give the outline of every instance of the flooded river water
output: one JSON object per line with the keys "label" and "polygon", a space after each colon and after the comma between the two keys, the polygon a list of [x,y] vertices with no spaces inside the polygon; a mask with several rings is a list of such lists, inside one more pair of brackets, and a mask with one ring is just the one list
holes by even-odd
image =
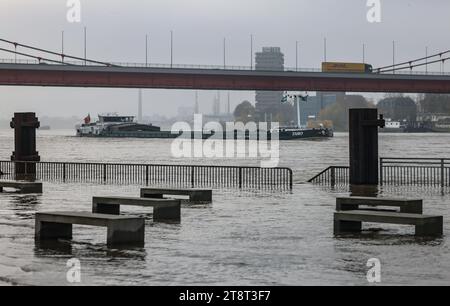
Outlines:
{"label": "flooded river water", "polygon": [[[371,226],[361,235],[349,238],[334,238],[333,233],[333,216],[335,196],[348,195],[347,189],[333,190],[304,182],[330,165],[348,165],[348,134],[338,133],[334,139],[323,141],[304,141],[282,142],[280,166],[293,168],[295,185],[292,192],[223,189],[214,191],[214,203],[210,205],[183,206],[181,224],[152,223],[151,212],[147,219],[145,247],[131,250],[108,249],[105,244],[105,230],[101,228],[74,227],[74,241],[64,243],[66,247],[55,250],[43,250],[34,245],[34,212],[68,210],[89,211],[92,195],[138,196],[139,186],[46,183],[43,195],[24,195],[5,193],[0,195],[0,284],[37,285],[69,285],[66,279],[68,258],[77,258],[81,261],[82,285],[345,285],[366,285],[367,261],[371,258],[379,258],[382,264],[382,285],[450,284],[450,194],[442,194],[437,190],[421,188],[388,188],[379,190],[381,196],[423,197],[425,213],[444,215],[444,238],[432,239],[415,239],[413,228],[396,225]],[[43,161],[85,161],[98,162],[224,164],[231,165],[258,165],[258,161],[253,159],[209,160],[180,160],[170,157],[170,140],[128,139],[91,139],[73,137],[73,131],[40,131],[38,135],[38,149]],[[380,155],[388,157],[450,157],[450,134],[382,134],[380,138]],[[13,150],[13,131],[0,131],[0,160],[8,160]],[[142,210],[133,208],[125,211],[140,214]]]}

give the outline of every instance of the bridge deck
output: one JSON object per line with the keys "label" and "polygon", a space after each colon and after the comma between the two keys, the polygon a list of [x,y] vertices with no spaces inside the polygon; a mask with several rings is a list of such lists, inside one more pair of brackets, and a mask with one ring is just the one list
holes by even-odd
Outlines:
{"label": "bridge deck", "polygon": [[360,73],[335,73],[283,71],[229,70],[219,69],[167,68],[84,66],[54,65],[38,64],[10,64],[0,63],[0,85],[35,86],[93,87],[134,88],[194,89],[239,90],[296,91],[294,90],[317,91],[366,92],[450,93],[450,75],[394,74]]}

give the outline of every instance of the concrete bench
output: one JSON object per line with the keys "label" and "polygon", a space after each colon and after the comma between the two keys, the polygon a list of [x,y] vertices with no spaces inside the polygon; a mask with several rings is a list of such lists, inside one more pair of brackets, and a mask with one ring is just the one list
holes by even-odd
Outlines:
{"label": "concrete bench", "polygon": [[362,222],[385,223],[394,224],[415,225],[415,236],[443,236],[443,216],[429,216],[417,214],[411,214],[392,212],[384,212],[368,211],[356,210],[354,211],[346,211],[336,212],[334,215],[334,231],[335,235],[352,232],[360,232],[362,229]]}
{"label": "concrete bench", "polygon": [[24,194],[35,193],[42,193],[43,191],[43,187],[42,183],[35,182],[15,181],[0,181],[0,192],[3,192],[3,188],[11,188],[18,189],[20,193]]}
{"label": "concrete bench", "polygon": [[381,206],[386,207],[398,207],[402,213],[421,214],[423,213],[423,200],[419,199],[396,199],[384,198],[362,197],[341,197],[336,199],[336,210],[338,211],[357,210],[361,209],[360,206],[379,207]]}
{"label": "concrete bench", "polygon": [[153,207],[153,221],[181,221],[181,201],[174,199],[157,199],[137,198],[115,197],[93,197],[92,212],[96,213],[118,215],[120,214],[120,206],[123,205],[130,206]]}
{"label": "concrete bench", "polygon": [[182,195],[189,196],[189,201],[193,202],[212,203],[212,189],[196,189],[192,188],[186,189],[182,189],[160,188],[141,188],[141,197],[146,198],[162,198],[166,195]]}
{"label": "concrete bench", "polygon": [[107,227],[107,246],[113,246],[130,245],[143,246],[145,238],[145,218],[108,215],[102,214],[94,214],[87,212],[48,212],[44,213],[36,213],[35,218],[35,238],[38,242],[59,239],[72,239],[72,230],[73,224]]}

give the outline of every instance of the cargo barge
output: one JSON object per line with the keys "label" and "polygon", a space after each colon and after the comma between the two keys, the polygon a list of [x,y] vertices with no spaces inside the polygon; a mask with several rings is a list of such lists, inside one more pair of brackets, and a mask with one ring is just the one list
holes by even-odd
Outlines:
{"label": "cargo barge", "polygon": [[[84,123],[76,127],[76,135],[80,137],[120,138],[138,138],[161,139],[174,139],[179,137],[190,138],[199,138],[199,133],[204,140],[210,138],[216,133],[212,132],[186,132],[173,133],[170,131],[163,131],[160,127],[149,124],[145,124],[135,123],[135,116],[99,115],[99,120],[95,122],[90,122],[90,116],[84,119]],[[333,137],[333,130],[321,127],[315,128],[281,127],[276,130],[268,131],[265,139],[271,140],[274,133],[277,133],[280,140],[316,139],[321,138],[328,138]],[[250,139],[250,135],[248,131],[245,133],[235,131],[234,136],[235,139],[243,138]],[[223,131],[223,139],[227,139],[227,133]],[[258,141],[260,137],[256,137]]]}

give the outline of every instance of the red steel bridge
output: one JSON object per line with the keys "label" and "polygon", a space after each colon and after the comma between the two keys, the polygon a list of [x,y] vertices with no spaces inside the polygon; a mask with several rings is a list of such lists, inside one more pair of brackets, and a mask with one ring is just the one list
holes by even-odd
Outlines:
{"label": "red steel bridge", "polygon": [[[429,65],[435,63],[445,63],[449,58],[450,50],[419,59],[375,69],[372,73],[326,73],[319,70],[309,69],[286,69],[282,71],[267,71],[255,70],[248,67],[213,66],[158,65],[134,64],[115,64],[71,56],[6,40],[0,39],[4,43],[8,44],[13,48],[0,48],[0,51],[11,53],[17,56],[29,58],[29,60],[20,60],[14,59],[0,60],[0,85],[7,86],[43,86],[76,87],[185,89],[212,90],[254,90],[277,91],[327,91],[350,92],[390,92],[413,93],[450,93],[450,74],[413,71],[415,68]],[[29,52],[40,53],[35,55]]]}

